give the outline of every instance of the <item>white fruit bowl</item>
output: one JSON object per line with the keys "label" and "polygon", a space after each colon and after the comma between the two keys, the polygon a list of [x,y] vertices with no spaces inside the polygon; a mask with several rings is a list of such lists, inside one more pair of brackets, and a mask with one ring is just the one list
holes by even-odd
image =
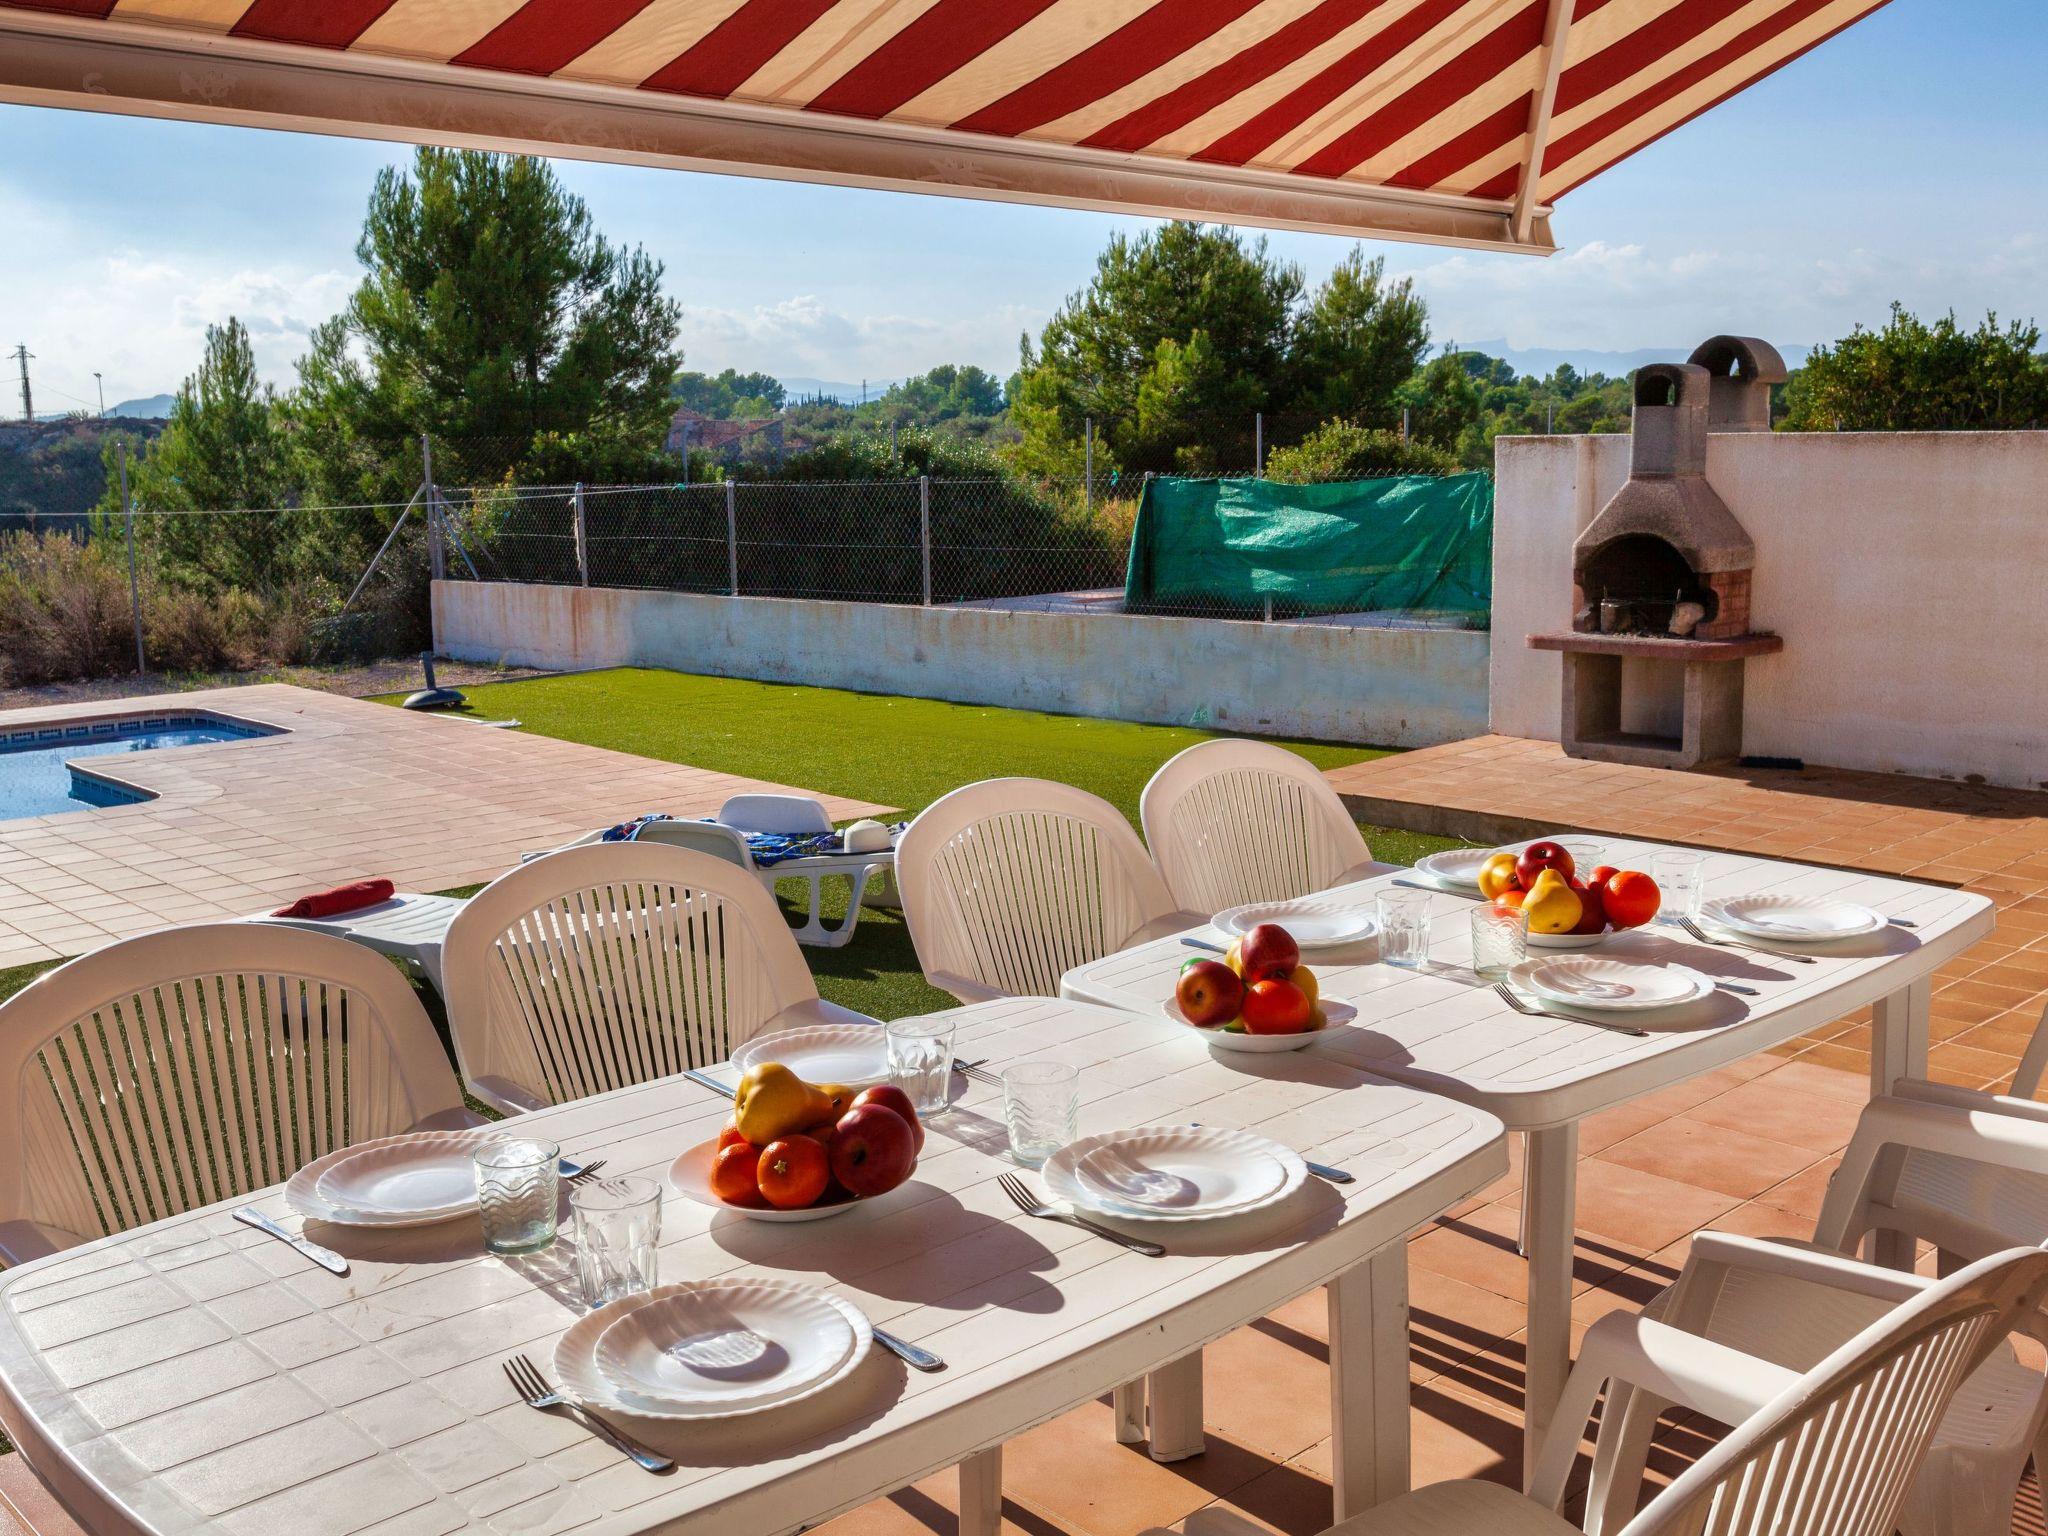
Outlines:
{"label": "white fruit bowl", "polygon": [[1169,998],[1160,1006],[1167,1017],[1202,1036],[1205,1042],[1215,1048],[1246,1053],[1270,1053],[1304,1049],[1333,1029],[1340,1027],[1356,1017],[1357,1010],[1348,1004],[1328,999],[1319,1001],[1318,1010],[1324,1021],[1321,1026],[1290,1034],[1273,1034],[1261,1035],[1231,1032],[1219,1026],[1198,1026],[1187,1018],[1174,998]]}

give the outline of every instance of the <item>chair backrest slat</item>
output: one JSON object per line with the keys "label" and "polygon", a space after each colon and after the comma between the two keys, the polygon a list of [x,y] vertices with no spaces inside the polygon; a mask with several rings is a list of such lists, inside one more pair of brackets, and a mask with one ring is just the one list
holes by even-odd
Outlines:
{"label": "chair backrest slat", "polygon": [[1056,995],[1063,972],[1126,946],[1141,927],[1176,910],[1164,883],[1128,822],[1110,803],[1080,790],[1050,781],[1020,778],[984,781],[943,796],[915,820],[899,841],[895,869],[914,943],[926,977],[948,976],[987,995]]}
{"label": "chair backrest slat", "polygon": [[1879,1318],[1812,1368],[1777,1399],[1726,1437],[1628,1523],[1622,1536],[1887,1536],[1945,1412],[1960,1385],[2048,1294],[2048,1252],[2018,1248],[1980,1261]]}
{"label": "chair backrest slat", "polygon": [[167,930],[110,945],[47,974],[0,1007],[0,1221],[31,1220],[65,1242],[116,1232],[278,1183],[312,1159],[360,1139],[389,1135],[462,1106],[447,1058],[408,983],[387,960],[338,938],[278,926],[226,923]]}
{"label": "chair backrest slat", "polygon": [[473,1085],[496,1079],[546,1103],[566,1102],[721,1061],[785,1009],[817,997],[815,984],[775,900],[753,874],[710,854],[655,841],[577,845],[528,861],[479,892],[455,918],[444,941],[442,962],[451,1030],[464,1076]]}
{"label": "chair backrest slat", "polygon": [[1301,756],[1267,742],[1220,738],[1188,748],[1164,764],[1148,784],[1140,804],[1145,840],[1178,906],[1209,914],[1248,902],[1286,900],[1329,888],[1371,858],[1364,837],[1321,772]]}

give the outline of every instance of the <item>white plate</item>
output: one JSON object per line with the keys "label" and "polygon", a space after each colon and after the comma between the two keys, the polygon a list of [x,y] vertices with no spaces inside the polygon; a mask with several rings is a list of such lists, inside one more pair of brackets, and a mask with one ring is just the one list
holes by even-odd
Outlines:
{"label": "white plate", "polygon": [[1605,941],[1618,930],[1609,929],[1597,934],[1580,935],[1574,934],[1542,934],[1531,932],[1526,935],[1527,946],[1531,948],[1559,950],[1579,950],[1593,947]]}
{"label": "white plate", "polygon": [[686,1420],[729,1417],[768,1407],[781,1407],[824,1391],[849,1376],[869,1354],[873,1332],[866,1317],[848,1302],[828,1292],[816,1293],[842,1313],[855,1332],[855,1346],[849,1355],[827,1375],[789,1395],[745,1405],[690,1407],[618,1392],[596,1367],[596,1347],[608,1329],[633,1310],[700,1288],[692,1285],[675,1284],[658,1287],[650,1293],[628,1297],[585,1315],[568,1329],[557,1345],[553,1359],[555,1378],[569,1396],[595,1409],[660,1420]]}
{"label": "white plate", "polygon": [[[752,1220],[768,1222],[803,1222],[831,1217],[851,1209],[862,1201],[848,1197],[798,1209],[780,1209],[768,1206],[745,1207],[729,1204],[714,1193],[709,1184],[710,1168],[718,1147],[714,1139],[689,1148],[676,1159],[669,1171],[669,1183],[683,1196],[697,1203]],[[870,1201],[887,1197],[875,1195]]]}
{"label": "white plate", "polygon": [[803,1027],[751,1039],[732,1054],[732,1066],[741,1073],[765,1062],[780,1062],[810,1084],[830,1083],[857,1089],[888,1081],[885,1031],[870,1025],[841,1024]]}
{"label": "white plate", "polygon": [[1212,920],[1213,926],[1229,938],[1241,938],[1259,924],[1272,923],[1283,927],[1303,951],[1354,944],[1369,938],[1377,931],[1377,916],[1370,910],[1326,898],[1304,897],[1288,901],[1255,903],[1235,907],[1216,914]]}
{"label": "white plate", "polygon": [[1099,1145],[1077,1159],[1071,1173],[1088,1204],[1155,1217],[1190,1217],[1218,1215],[1265,1202],[1286,1183],[1287,1167],[1253,1138],[1228,1130],[1189,1126],[1128,1134]]}
{"label": "white plate", "polygon": [[1510,979],[1519,989],[1551,1002],[1582,1009],[1633,1011],[1673,1007],[1692,1002],[1711,994],[1715,985],[1705,976],[1681,965],[1651,966],[1603,957],[1585,956],[1525,961],[1511,972]]}
{"label": "white plate", "polygon": [[596,1369],[622,1401],[645,1400],[675,1411],[740,1411],[785,1402],[834,1372],[856,1348],[857,1334],[846,1313],[821,1291],[779,1280],[708,1281],[626,1312],[600,1335],[593,1351]]}
{"label": "white plate", "polygon": [[1493,849],[1453,849],[1435,853],[1417,861],[1413,869],[1435,883],[1453,890],[1479,890],[1479,874],[1486,862],[1501,850]]}
{"label": "white plate", "polygon": [[473,1153],[477,1144],[473,1137],[443,1140],[420,1137],[360,1148],[321,1174],[314,1185],[317,1195],[331,1207],[377,1217],[415,1217],[422,1221],[446,1220],[478,1207]]}
{"label": "white plate", "polygon": [[[1149,1126],[1085,1137],[1056,1152],[1039,1171],[1047,1193],[1056,1200],[1121,1219],[1144,1221],[1191,1221],[1217,1219],[1267,1208],[1295,1192],[1307,1178],[1306,1166],[1291,1148],[1254,1133],[1217,1127]],[[1113,1149],[1189,1180],[1228,1204],[1173,1205],[1168,1199],[1145,1206],[1120,1195],[1112,1200],[1081,1174],[1081,1166],[1104,1167],[1097,1155]],[[1282,1175],[1274,1182],[1268,1163]]]}
{"label": "white plate", "polygon": [[398,1136],[339,1149],[301,1168],[285,1185],[286,1202],[304,1218],[344,1225],[399,1228],[429,1225],[474,1214],[477,1210],[473,1184],[468,1202],[457,1209],[436,1214],[378,1212],[334,1204],[321,1192],[320,1183],[330,1171],[349,1159],[389,1147],[430,1144],[449,1149],[452,1154],[468,1160],[492,1131],[426,1132]]}
{"label": "white plate", "polygon": [[1168,1018],[1201,1035],[1205,1043],[1215,1048],[1250,1053],[1290,1051],[1308,1047],[1331,1029],[1347,1023],[1356,1017],[1357,1011],[1352,1005],[1331,999],[1321,999],[1317,1007],[1325,1020],[1322,1027],[1291,1034],[1260,1035],[1230,1032],[1220,1027],[1205,1027],[1192,1024],[1180,1009],[1176,999],[1170,996],[1162,1005],[1162,1010]]}
{"label": "white plate", "polygon": [[1860,936],[1882,930],[1888,922],[1884,915],[1861,905],[1828,899],[1783,895],[1757,895],[1704,901],[1700,915],[1718,925],[1749,936],[1793,942],[1820,942]]}

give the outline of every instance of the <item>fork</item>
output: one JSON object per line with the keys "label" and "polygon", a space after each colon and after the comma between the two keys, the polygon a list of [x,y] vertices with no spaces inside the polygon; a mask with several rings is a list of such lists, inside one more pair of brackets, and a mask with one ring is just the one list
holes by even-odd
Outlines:
{"label": "fork", "polygon": [[1020,1178],[1010,1172],[998,1175],[997,1182],[1007,1196],[1026,1215],[1066,1223],[1111,1241],[1140,1254],[1153,1257],[1164,1256],[1166,1250],[1159,1244],[1129,1237],[1108,1227],[1099,1225],[1075,1214],[1061,1211],[1032,1196]]}
{"label": "fork", "polygon": [[588,1410],[564,1397],[551,1386],[525,1355],[519,1354],[502,1363],[504,1371],[519,1396],[529,1407],[543,1411],[561,1410],[644,1469],[654,1473],[673,1470],[674,1461],[633,1441]]}
{"label": "fork", "polygon": [[597,1158],[586,1164],[579,1165],[567,1159],[560,1159],[561,1176],[567,1183],[580,1184],[595,1178],[608,1163],[607,1158]]}
{"label": "fork", "polygon": [[1003,1086],[1001,1077],[985,1068],[985,1059],[967,1061],[956,1057],[951,1064],[953,1071],[985,1084],[999,1087]]}
{"label": "fork", "polygon": [[1568,1020],[1632,1037],[1646,1038],[1647,1032],[1639,1028],[1618,1023],[1569,1014],[1554,1013],[1549,1010],[1532,1007],[1519,998],[1505,983],[1499,983],[1492,988],[1514,1011],[1529,1016]]}
{"label": "fork", "polygon": [[1734,949],[1759,954],[1793,963],[1816,964],[1814,957],[1805,955],[1771,950],[1730,940],[1716,938],[1709,935],[1688,917],[1677,917],[1677,925],[1699,942],[1710,946]]}

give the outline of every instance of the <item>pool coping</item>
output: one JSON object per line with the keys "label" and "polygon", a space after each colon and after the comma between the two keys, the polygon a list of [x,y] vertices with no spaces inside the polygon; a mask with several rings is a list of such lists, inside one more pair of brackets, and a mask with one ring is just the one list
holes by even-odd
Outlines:
{"label": "pool coping", "polygon": [[[161,750],[173,753],[199,752],[292,733],[292,728],[205,707],[188,707],[172,711],[144,712],[120,710],[10,728],[0,725],[0,758],[18,751],[56,749],[134,734],[139,735],[152,728],[169,729],[185,723],[208,723],[230,728],[240,734],[226,741],[193,743]],[[164,793],[89,765],[94,759],[67,760],[62,765],[76,779],[86,779],[119,793],[123,798],[103,804],[85,802],[76,808],[14,817],[0,816],[0,831],[15,823],[107,811],[160,799]],[[100,729],[108,724],[121,725],[132,721],[137,729],[132,733]]]}

